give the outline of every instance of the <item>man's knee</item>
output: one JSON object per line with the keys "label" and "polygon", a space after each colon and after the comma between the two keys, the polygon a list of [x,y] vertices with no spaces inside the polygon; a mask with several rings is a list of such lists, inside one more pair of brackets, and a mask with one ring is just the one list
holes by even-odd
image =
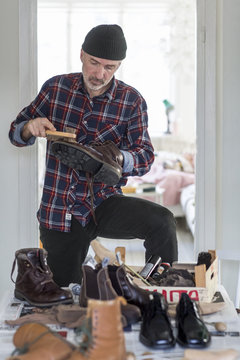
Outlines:
{"label": "man's knee", "polygon": [[175,232],[176,226],[176,221],[171,211],[166,208],[162,206],[156,207],[153,211],[149,212],[149,216],[148,218],[152,226],[159,228],[170,228],[174,230]]}

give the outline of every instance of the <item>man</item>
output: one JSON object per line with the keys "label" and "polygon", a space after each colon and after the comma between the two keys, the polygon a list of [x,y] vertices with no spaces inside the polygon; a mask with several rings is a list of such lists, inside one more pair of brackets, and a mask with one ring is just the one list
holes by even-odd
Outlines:
{"label": "man", "polygon": [[[54,151],[54,143],[48,141],[47,146],[45,179],[41,203],[37,215],[40,225],[40,238],[44,247],[48,252],[48,263],[54,275],[54,279],[59,286],[66,286],[71,282],[80,282],[82,277],[81,266],[86,256],[91,241],[98,236],[123,239],[143,238],[147,259],[153,254],[161,255],[162,260],[170,263],[177,259],[177,246],[175,222],[172,214],[162,206],[137,198],[122,195],[121,187],[125,185],[128,176],[142,175],[148,172],[154,159],[153,149],[147,129],[148,124],[147,107],[144,99],[136,89],[116,79],[114,75],[126,55],[127,44],[122,29],[117,25],[100,25],[93,28],[86,36],[81,51],[82,73],[78,73],[56,76],[46,81],[39,93],[30,105],[23,109],[12,123],[9,135],[11,142],[18,147],[32,145],[38,137],[46,137],[46,130],[65,131],[71,129],[75,131],[77,142],[83,151],[76,150],[76,156],[74,160],[79,159],[80,167],[70,165],[67,146],[67,157],[64,162],[62,157],[64,152],[61,147]],[[84,160],[86,153],[89,160],[95,160],[94,165],[100,165],[90,174],[91,182],[89,178],[89,171],[85,167]],[[105,161],[101,162],[101,157],[110,159],[111,167]],[[108,180],[114,174],[114,180]],[[93,154],[97,154],[97,161]]]}

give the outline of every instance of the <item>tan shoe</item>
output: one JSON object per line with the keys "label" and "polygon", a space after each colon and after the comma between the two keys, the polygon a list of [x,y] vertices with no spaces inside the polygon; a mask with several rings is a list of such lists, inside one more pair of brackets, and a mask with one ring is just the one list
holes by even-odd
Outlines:
{"label": "tan shoe", "polygon": [[54,332],[46,326],[38,323],[26,323],[18,328],[15,333],[13,338],[13,342],[16,348],[16,349],[12,356],[7,360],[65,360],[69,358],[75,348],[73,345],[68,342],[60,335]]}
{"label": "tan shoe", "polygon": [[91,335],[85,336],[85,340],[80,345],[78,349],[73,352],[69,360],[82,360],[86,359],[91,360],[126,360],[126,355],[125,340],[121,322],[121,312],[120,308],[121,302],[121,298],[116,298],[116,299],[107,301],[95,300],[89,300],[88,303],[87,315],[88,323],[88,331],[91,331]]}

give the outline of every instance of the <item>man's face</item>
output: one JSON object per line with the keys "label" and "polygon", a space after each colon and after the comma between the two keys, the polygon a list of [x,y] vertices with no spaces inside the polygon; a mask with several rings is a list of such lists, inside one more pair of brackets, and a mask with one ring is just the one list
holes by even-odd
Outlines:
{"label": "man's face", "polygon": [[80,56],[82,63],[82,71],[85,85],[88,90],[95,92],[104,92],[108,85],[112,79],[114,74],[120,66],[121,61],[117,61],[98,58],[88,54],[81,49],[81,56]]}

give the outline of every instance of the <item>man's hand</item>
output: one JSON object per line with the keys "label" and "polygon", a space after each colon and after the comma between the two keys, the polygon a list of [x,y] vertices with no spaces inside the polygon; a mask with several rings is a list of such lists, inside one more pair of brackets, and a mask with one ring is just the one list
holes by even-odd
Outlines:
{"label": "man's hand", "polygon": [[46,118],[42,118],[38,117],[39,118],[32,119],[25,124],[22,130],[21,136],[24,141],[28,141],[31,136],[40,137],[46,137],[46,130],[50,130],[55,131],[56,129],[50,121]]}

